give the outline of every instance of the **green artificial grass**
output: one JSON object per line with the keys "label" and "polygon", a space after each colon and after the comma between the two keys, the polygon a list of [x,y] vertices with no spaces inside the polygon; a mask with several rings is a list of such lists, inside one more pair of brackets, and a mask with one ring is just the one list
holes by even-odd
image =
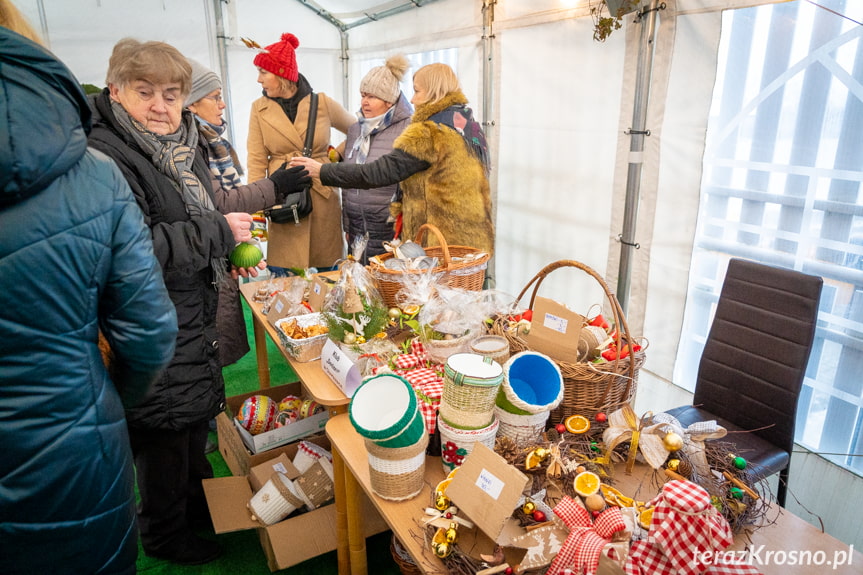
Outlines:
{"label": "green artificial grass", "polygon": [[[201,536],[216,540],[222,545],[223,553],[220,558],[208,564],[196,566],[182,566],[146,556],[139,545],[137,572],[152,575],[246,575],[271,573],[256,529],[218,535],[208,532],[200,532]],[[244,302],[246,325],[251,350],[241,360],[223,369],[227,397],[250,392],[259,388],[251,312]],[[377,575],[399,575],[400,570],[392,558],[389,547],[391,532],[387,531],[367,539],[368,572]],[[334,575],[338,573],[337,553],[333,551],[276,573],[288,575]],[[275,386],[297,381],[296,375],[273,342],[267,338],[271,385]],[[218,450],[207,455],[216,477],[231,476],[230,471]],[[210,438],[216,441],[216,433],[212,432]]]}

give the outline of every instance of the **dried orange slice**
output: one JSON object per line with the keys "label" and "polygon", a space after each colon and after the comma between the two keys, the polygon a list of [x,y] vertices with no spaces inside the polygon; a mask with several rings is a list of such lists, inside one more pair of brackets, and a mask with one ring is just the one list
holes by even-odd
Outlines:
{"label": "dried orange slice", "polygon": [[624,496],[620,491],[613,487],[605,484],[601,484],[600,489],[605,500],[609,505],[621,507],[632,507],[634,504],[634,499]]}
{"label": "dried orange slice", "polygon": [[585,471],[575,476],[573,484],[575,492],[582,497],[587,497],[599,491],[600,490],[601,482],[600,477],[595,473],[589,471]]}
{"label": "dried orange slice", "polygon": [[649,530],[651,524],[654,508],[650,507],[652,508],[644,509],[639,515],[639,524],[645,529]]}
{"label": "dried orange slice", "polygon": [[586,417],[576,414],[566,418],[564,425],[567,431],[574,434],[580,434],[584,433],[590,429],[590,422]]}
{"label": "dried orange slice", "polygon": [[542,454],[538,454],[535,449],[526,455],[525,465],[525,469],[528,470],[533,469],[540,466],[543,460]]}
{"label": "dried orange slice", "polygon": [[406,306],[402,309],[403,313],[409,316],[412,316],[418,313],[420,309],[420,306],[416,304],[411,304]]}

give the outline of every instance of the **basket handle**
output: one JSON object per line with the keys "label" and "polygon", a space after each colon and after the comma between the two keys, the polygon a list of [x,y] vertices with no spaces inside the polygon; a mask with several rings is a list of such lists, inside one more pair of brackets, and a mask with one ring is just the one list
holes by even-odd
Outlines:
{"label": "basket handle", "polygon": [[422,246],[427,231],[431,231],[435,235],[439,245],[443,251],[443,265],[449,270],[452,264],[447,242],[439,229],[432,224],[427,223],[420,226],[414,241],[421,246]]}
{"label": "basket handle", "polygon": [[[580,262],[573,260],[559,260],[545,266],[533,277],[521,291],[515,301],[520,301],[533,285],[529,306],[532,311],[539,287],[544,279],[552,272],[563,267],[573,267],[583,271],[592,277],[599,283],[611,305],[615,326],[617,326],[617,337],[615,343],[619,350],[623,333],[630,347],[636,344],[630,335],[629,328],[618,300],[605,281],[595,270]],[[630,349],[628,370],[629,376],[624,396],[628,397],[635,375],[635,363],[634,352]],[[604,403],[611,386],[609,385],[600,403]],[[620,357],[614,359],[615,370]]]}

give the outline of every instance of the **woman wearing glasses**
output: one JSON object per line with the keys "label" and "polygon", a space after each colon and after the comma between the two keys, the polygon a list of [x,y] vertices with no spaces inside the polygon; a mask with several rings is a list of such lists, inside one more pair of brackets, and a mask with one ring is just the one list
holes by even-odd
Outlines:
{"label": "woman wearing glasses", "polygon": [[238,274],[257,275],[257,269],[231,267],[227,258],[237,243],[251,240],[252,212],[271,206],[279,197],[308,182],[304,175],[277,170],[266,180],[228,190],[210,170],[208,147],[200,143],[198,123],[185,107],[192,84],[190,63],[173,46],[160,42],[141,42],[127,37],[116,44],[109,60],[105,89],[92,97],[93,126],[88,143],[114,160],[133,192],[152,237],[153,248],[177,316],[176,354],[154,385],[151,394],[138,405],[125,409],[139,489],[138,524],[144,553],[180,564],[209,563],[222,553],[219,544],[199,536],[192,527],[209,521],[201,480],[214,474],[204,453],[209,421],[226,407],[216,320],[218,290],[225,276]]}

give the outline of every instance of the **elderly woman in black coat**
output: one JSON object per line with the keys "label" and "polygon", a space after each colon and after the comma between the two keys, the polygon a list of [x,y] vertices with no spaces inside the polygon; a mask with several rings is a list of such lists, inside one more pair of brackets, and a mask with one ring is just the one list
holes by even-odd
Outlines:
{"label": "elderly woman in black coat", "polygon": [[114,159],[128,181],[152,234],[154,250],[177,315],[179,329],[175,355],[147,401],[126,411],[141,500],[137,517],[144,551],[149,555],[182,564],[206,563],[220,556],[219,544],[194,534],[191,525],[209,518],[200,480],[212,476],[212,469],[204,454],[209,420],[225,408],[225,394],[219,358],[216,325],[217,287],[226,274],[257,274],[255,267],[239,271],[228,264],[228,256],[237,243],[251,240],[252,213],[276,203],[279,197],[304,184],[304,172],[280,170],[262,181],[227,192],[211,174],[205,146],[199,148],[199,131],[193,114],[184,107],[191,88],[191,66],[185,58],[169,44],[125,39],[117,43],[110,58],[106,89],[93,96],[94,125],[89,144]]}

